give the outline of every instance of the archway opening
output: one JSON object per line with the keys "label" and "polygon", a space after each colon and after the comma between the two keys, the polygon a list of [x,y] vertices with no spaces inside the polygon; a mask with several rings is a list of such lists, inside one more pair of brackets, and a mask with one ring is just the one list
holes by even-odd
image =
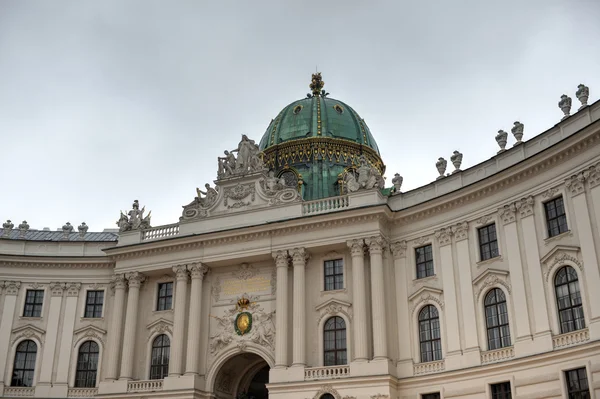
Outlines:
{"label": "archway opening", "polygon": [[214,393],[217,399],[268,399],[268,391],[266,387],[268,383],[270,367],[264,359],[258,355],[251,353],[242,353],[227,360],[221,367],[217,373],[215,380]]}

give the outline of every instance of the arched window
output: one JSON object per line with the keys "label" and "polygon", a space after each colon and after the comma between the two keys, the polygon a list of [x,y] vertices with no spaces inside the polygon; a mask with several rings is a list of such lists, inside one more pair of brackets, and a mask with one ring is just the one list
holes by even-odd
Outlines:
{"label": "arched window", "polygon": [[155,337],[152,345],[151,362],[150,379],[162,379],[168,375],[170,352],[170,340],[168,336],[164,334]]}
{"label": "arched window", "polygon": [[486,322],[488,345],[488,350],[492,350],[510,346],[511,343],[506,298],[504,292],[498,288],[494,288],[487,293],[484,301]]}
{"label": "arched window", "polygon": [[99,347],[97,343],[93,341],[85,341],[79,348],[75,381],[75,387],[87,387],[92,388],[96,386],[96,380],[99,356]]}
{"label": "arched window", "polygon": [[336,316],[326,320],[324,328],[324,366],[344,365],[347,363],[346,325],[343,317]]}
{"label": "arched window", "polygon": [[24,340],[17,347],[14,362],[12,377],[11,386],[24,387],[31,387],[33,384],[37,351],[37,346],[35,342],[31,340]]}
{"label": "arched window", "polygon": [[322,399],[335,399],[335,398],[332,394],[328,393],[324,394],[319,398]]}
{"label": "arched window", "polygon": [[578,281],[577,272],[571,266],[566,266],[558,271],[555,278],[555,288],[559,317],[561,333],[566,333],[585,328],[585,323],[582,305],[582,301]]}
{"label": "arched window", "polygon": [[438,311],[436,307],[432,305],[427,305],[419,312],[419,334],[420,342],[421,362],[428,362],[442,359],[441,339],[439,317]]}

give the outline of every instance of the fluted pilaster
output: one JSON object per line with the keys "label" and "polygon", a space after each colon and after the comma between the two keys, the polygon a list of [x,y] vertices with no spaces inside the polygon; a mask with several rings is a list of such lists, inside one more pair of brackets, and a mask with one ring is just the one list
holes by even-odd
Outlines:
{"label": "fluted pilaster", "polygon": [[173,267],[173,270],[176,274],[175,306],[174,313],[173,338],[171,345],[171,357],[169,365],[169,376],[178,376],[182,374],[185,327],[185,316],[187,293],[187,289],[189,274],[186,265],[178,265]]}
{"label": "fluted pilaster", "polygon": [[201,263],[195,263],[187,266],[191,276],[191,284],[190,305],[188,327],[187,357],[186,360],[186,370],[185,374],[199,374],[199,348],[201,336],[201,324],[202,294],[202,288],[204,276],[210,270],[207,266]]}
{"label": "fluted pilaster", "polygon": [[365,361],[368,359],[367,332],[367,317],[366,294],[365,280],[364,259],[364,242],[361,238],[346,242],[350,249],[352,258],[352,270],[353,304],[355,312],[354,315],[354,324],[355,356],[355,361]]}
{"label": "fluted pilaster", "polygon": [[127,307],[124,332],[122,357],[121,364],[120,379],[128,380],[132,379],[133,371],[133,361],[135,350],[135,339],[138,316],[139,298],[139,291],[142,284],[146,279],[144,275],[138,272],[131,272],[126,275],[129,287],[129,293],[127,303]]}
{"label": "fluted pilaster", "polygon": [[275,368],[282,368],[288,366],[288,307],[288,270],[289,260],[287,251],[278,251],[273,254],[276,263],[277,277],[276,308],[276,335],[275,358]]}
{"label": "fluted pilaster", "polygon": [[373,335],[374,359],[383,359],[387,358],[387,334],[386,317],[385,294],[385,286],[383,264],[383,251],[387,250],[388,245],[386,240],[380,236],[375,236],[366,239],[366,244],[369,249],[371,265],[371,296],[373,325],[372,323]]}
{"label": "fluted pilaster", "polygon": [[293,265],[293,353],[293,366],[304,366],[305,364],[306,318],[305,295],[305,266],[309,256],[304,248],[294,248],[290,253]]}

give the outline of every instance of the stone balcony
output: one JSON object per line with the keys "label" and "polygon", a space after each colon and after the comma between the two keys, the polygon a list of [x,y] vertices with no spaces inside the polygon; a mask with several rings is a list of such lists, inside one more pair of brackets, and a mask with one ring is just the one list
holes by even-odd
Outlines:
{"label": "stone balcony", "polygon": [[443,360],[429,362],[421,363],[414,364],[413,368],[413,372],[415,376],[434,373],[441,372],[445,370],[445,360],[441,359]]}
{"label": "stone balcony", "polygon": [[481,363],[486,364],[495,363],[508,360],[514,357],[515,355],[513,346],[509,346],[511,347],[506,347],[498,349],[486,351],[481,353]]}
{"label": "stone balcony", "polygon": [[585,328],[580,330],[554,336],[553,337],[553,348],[556,349],[572,346],[589,341],[590,340],[589,329]]}
{"label": "stone balcony", "polygon": [[163,391],[163,379],[157,379],[155,380],[148,380],[128,381],[127,386],[127,392],[130,393],[144,392],[148,392]]}
{"label": "stone balcony", "polygon": [[304,372],[304,380],[307,381],[327,379],[334,379],[345,378],[350,377],[350,365],[341,365],[339,366],[313,367],[306,368]]}
{"label": "stone balcony", "polygon": [[5,387],[4,390],[4,397],[8,398],[19,397],[34,397],[35,393],[35,387]]}

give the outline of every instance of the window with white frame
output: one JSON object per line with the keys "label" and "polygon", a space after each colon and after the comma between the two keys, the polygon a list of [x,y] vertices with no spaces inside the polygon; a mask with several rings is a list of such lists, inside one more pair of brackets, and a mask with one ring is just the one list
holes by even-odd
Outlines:
{"label": "window with white frame", "polygon": [[346,330],[346,325],[344,319],[338,316],[335,316],[330,318],[325,322],[323,334],[324,346],[324,366],[328,366],[343,365],[347,364],[347,353]]}
{"label": "window with white frame", "polygon": [[493,350],[509,346],[511,345],[510,331],[509,326],[508,314],[506,298],[504,292],[498,288],[492,288],[486,295],[484,300],[486,324],[488,343],[488,350]]}
{"label": "window with white frame", "polygon": [[16,350],[14,361],[12,377],[11,382],[11,386],[20,387],[29,387],[33,386],[33,382],[37,355],[37,344],[31,340],[26,340],[19,343]]}
{"label": "window with white frame", "polygon": [[548,237],[552,237],[563,233],[568,231],[567,221],[566,216],[563,197],[561,196],[544,203],[544,207],[545,211],[548,235]]}
{"label": "window with white frame", "polygon": [[334,260],[328,260],[324,261],[324,290],[327,291],[338,290],[343,289],[343,259],[336,259]]}
{"label": "window with white frame", "polygon": [[579,287],[577,271],[569,266],[565,266],[557,272],[554,281],[559,320],[561,333],[567,333],[585,328],[585,322],[581,295]]}
{"label": "window with white frame", "polygon": [[485,226],[478,229],[478,233],[480,252],[480,260],[483,261],[499,256],[498,243],[495,224],[492,224]]}
{"label": "window with white frame", "polygon": [[437,308],[432,305],[426,305],[419,313],[418,319],[419,321],[419,334],[420,346],[421,362],[427,362],[441,360],[442,358],[441,336],[440,329],[439,314]]}
{"label": "window with white frame", "polygon": [[97,373],[99,357],[99,347],[97,343],[90,340],[80,345],[78,355],[75,382],[75,387],[88,388],[92,388],[96,386]]}
{"label": "window with white frame", "polygon": [[86,294],[86,302],[84,316],[86,318],[101,318],[104,300],[104,290],[89,290]]}
{"label": "window with white frame", "polygon": [[164,283],[158,283],[157,307],[157,311],[169,310],[172,309],[173,293],[173,282],[168,282]]}
{"label": "window with white frame", "polygon": [[570,370],[565,372],[565,376],[567,388],[568,398],[571,399],[590,399],[591,397],[586,370],[586,367]]}
{"label": "window with white frame", "polygon": [[491,384],[490,388],[491,392],[491,399],[512,399],[511,386],[510,381],[500,382],[502,383]]}
{"label": "window with white frame", "polygon": [[168,336],[162,333],[153,340],[151,358],[150,379],[162,379],[168,376],[170,353],[170,340]]}
{"label": "window with white frame", "polygon": [[44,297],[44,290],[31,289],[26,291],[25,303],[23,313],[23,317],[41,317],[43,301]]}
{"label": "window with white frame", "polygon": [[434,275],[433,256],[432,249],[432,245],[430,244],[415,249],[416,269],[416,273],[417,279],[428,277]]}

